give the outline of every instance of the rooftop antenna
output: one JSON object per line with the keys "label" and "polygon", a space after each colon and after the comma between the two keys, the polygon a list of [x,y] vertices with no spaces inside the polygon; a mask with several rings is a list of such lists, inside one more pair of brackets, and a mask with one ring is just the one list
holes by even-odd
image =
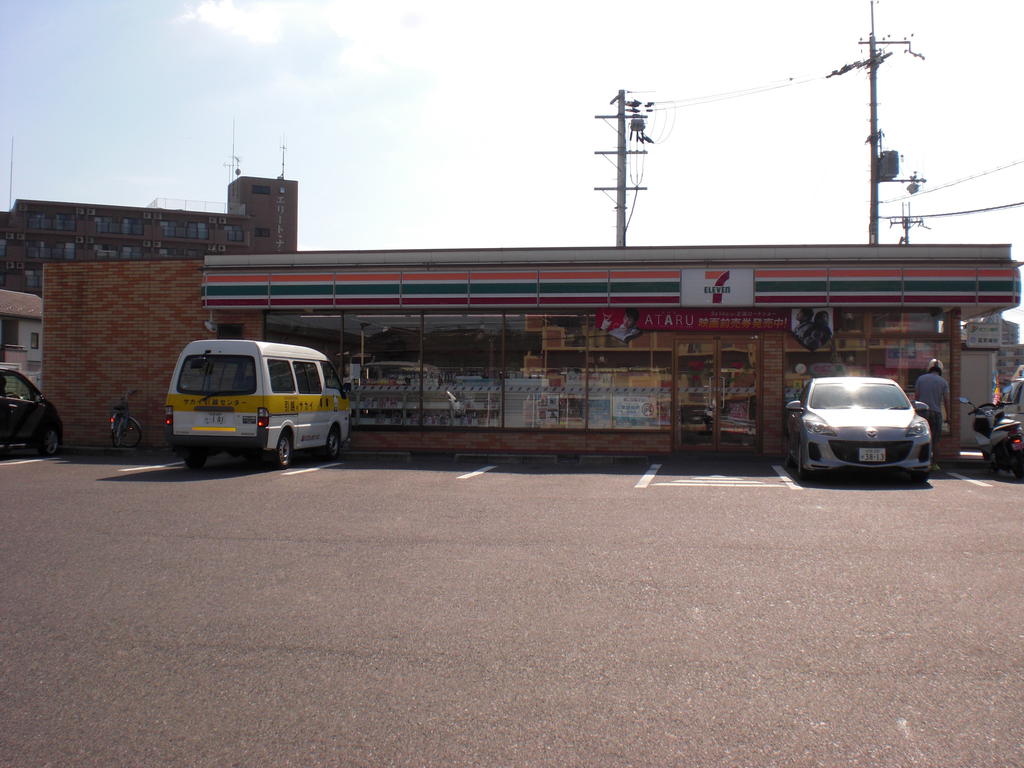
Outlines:
{"label": "rooftop antenna", "polygon": [[11,141],[10,161],[9,182],[9,196],[8,209],[10,210],[13,205],[12,194],[13,196],[13,177],[14,155],[14,136],[12,136]]}
{"label": "rooftop antenna", "polygon": [[287,148],[285,144],[285,139],[284,135],[282,135],[280,148],[282,160],[281,161],[281,173],[278,180],[285,180],[285,153]]}
{"label": "rooftop antenna", "polygon": [[224,164],[229,170],[229,185],[235,176],[236,177],[242,174],[239,167],[240,159],[235,153],[235,121],[233,118],[232,123],[232,146],[230,160],[229,162]]}

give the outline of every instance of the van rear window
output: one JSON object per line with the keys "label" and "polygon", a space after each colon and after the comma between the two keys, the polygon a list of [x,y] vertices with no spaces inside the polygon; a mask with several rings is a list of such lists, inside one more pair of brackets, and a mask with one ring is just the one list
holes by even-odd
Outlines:
{"label": "van rear window", "polygon": [[193,355],[186,358],[180,372],[176,390],[181,393],[209,396],[216,395],[244,395],[256,393],[255,361],[253,357],[244,355]]}

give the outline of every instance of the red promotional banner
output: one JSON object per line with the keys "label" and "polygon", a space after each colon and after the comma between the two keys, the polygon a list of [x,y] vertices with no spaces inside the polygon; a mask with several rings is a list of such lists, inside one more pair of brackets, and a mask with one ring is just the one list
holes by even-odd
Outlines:
{"label": "red promotional banner", "polygon": [[595,317],[596,328],[628,335],[630,329],[645,330],[714,331],[730,330],[741,331],[766,330],[788,330],[792,327],[790,311],[786,309],[773,310],[769,309],[684,309],[674,310],[641,308],[637,309],[625,309],[612,308],[597,310]]}

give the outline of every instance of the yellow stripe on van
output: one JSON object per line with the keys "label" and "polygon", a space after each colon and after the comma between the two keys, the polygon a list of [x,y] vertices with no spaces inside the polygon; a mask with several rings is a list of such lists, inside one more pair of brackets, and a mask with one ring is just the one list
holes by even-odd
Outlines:
{"label": "yellow stripe on van", "polygon": [[201,426],[191,426],[192,431],[217,432],[236,432],[237,430],[233,427],[223,427]]}
{"label": "yellow stripe on van", "polygon": [[325,411],[333,411],[336,398],[338,411],[347,411],[350,407],[349,399],[343,396],[325,395],[280,395],[256,396],[258,395],[205,397],[194,395],[168,394],[165,404],[179,411],[202,411],[212,408],[224,408],[224,412],[243,413],[255,413],[259,407],[264,407],[273,414]]}

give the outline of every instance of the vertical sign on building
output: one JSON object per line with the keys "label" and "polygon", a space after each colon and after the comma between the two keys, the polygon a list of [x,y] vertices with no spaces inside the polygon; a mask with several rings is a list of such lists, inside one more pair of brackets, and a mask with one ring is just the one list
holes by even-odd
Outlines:
{"label": "vertical sign on building", "polygon": [[284,216],[286,208],[285,204],[286,198],[284,194],[285,186],[279,186],[279,194],[277,198],[276,210],[277,216],[277,230],[276,245],[279,252],[284,249],[285,241],[285,237]]}

